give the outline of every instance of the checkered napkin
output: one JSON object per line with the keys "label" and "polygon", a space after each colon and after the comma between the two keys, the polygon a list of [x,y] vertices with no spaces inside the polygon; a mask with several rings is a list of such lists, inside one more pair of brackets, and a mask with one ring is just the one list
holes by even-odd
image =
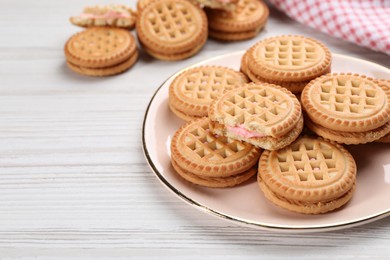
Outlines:
{"label": "checkered napkin", "polygon": [[363,46],[370,48],[374,50],[383,52],[390,55],[390,0],[269,0],[272,4],[292,18],[304,24],[333,36],[338,37],[357,44]]}

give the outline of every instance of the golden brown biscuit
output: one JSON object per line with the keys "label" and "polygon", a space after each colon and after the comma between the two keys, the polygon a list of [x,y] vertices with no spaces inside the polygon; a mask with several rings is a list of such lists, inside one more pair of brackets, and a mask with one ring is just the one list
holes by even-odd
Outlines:
{"label": "golden brown biscuit", "polygon": [[[248,142],[254,145],[260,145],[264,139],[269,137],[282,138],[290,134],[295,133],[295,138],[298,136],[295,131],[291,132],[294,128],[302,130],[302,125],[298,123],[302,120],[301,107],[299,101],[291,92],[284,88],[278,86],[265,83],[249,83],[240,88],[232,90],[220,96],[210,105],[209,114],[210,120],[223,126],[224,132],[227,136],[233,136],[238,139]],[[294,138],[291,138],[291,143]]]}
{"label": "golden brown biscuit", "polygon": [[250,50],[248,56],[248,67],[255,75],[268,80],[286,82],[297,82],[308,81],[321,75],[330,70],[331,62],[331,54],[328,48],[321,43],[313,39],[297,35],[284,35],[280,36],[272,37],[263,40],[254,45]]}
{"label": "golden brown biscuit", "polygon": [[67,62],[67,66],[72,70],[77,73],[88,76],[97,76],[95,77],[109,76],[119,74],[127,70],[133,66],[137,60],[138,56],[138,52],[135,52],[129,59],[120,64],[108,67],[100,68],[93,68],[81,67],[73,64],[69,62]]}
{"label": "golden brown biscuit", "polygon": [[231,41],[238,40],[242,40],[252,38],[264,27],[269,15],[269,9],[262,1],[256,0],[239,0],[236,8],[232,11],[224,11],[208,9],[206,12],[209,22],[209,35],[214,38],[221,40]]}
{"label": "golden brown biscuit", "polygon": [[202,66],[200,67],[196,67],[186,70],[178,75],[173,81],[170,86],[169,93],[169,104],[175,114],[179,112],[178,117],[185,118],[203,117],[208,115],[208,109],[211,102],[217,97],[223,93],[232,89],[240,87],[249,81],[247,79],[242,73],[226,67],[218,66]]}
{"label": "golden brown biscuit", "polygon": [[188,51],[177,53],[172,54],[168,54],[153,50],[144,45],[142,45],[143,49],[150,55],[155,58],[161,60],[169,61],[173,61],[182,60],[192,56],[199,52],[200,50],[204,45],[207,39],[206,36],[197,46]]}
{"label": "golden brown biscuit", "polygon": [[315,214],[324,213],[340,207],[350,200],[355,189],[356,175],[356,164],[351,154],[340,145],[323,140],[319,138],[301,137],[289,146],[277,151],[264,151],[260,158],[259,165],[258,183],[267,198],[275,204],[283,208],[293,211],[306,214]]}
{"label": "golden brown biscuit", "polygon": [[90,68],[99,68],[117,65],[129,59],[136,49],[136,43],[132,34],[128,31],[123,29],[106,27],[92,27],[73,35],[67,42],[64,49],[67,61],[78,66]]}
{"label": "golden brown biscuit", "polygon": [[90,76],[106,76],[121,73],[129,68],[136,62],[138,55],[135,39],[131,33],[124,29],[105,27],[92,27],[76,34],[69,39],[65,45],[64,50],[67,62],[69,68],[78,73]]}
{"label": "golden brown biscuit", "polygon": [[257,167],[255,166],[248,170],[242,173],[226,177],[209,177],[197,175],[183,169],[179,167],[177,163],[173,159],[171,162],[174,169],[182,178],[194,184],[206,187],[215,188],[223,188],[236,186],[248,180],[257,173]]}
{"label": "golden brown biscuit", "polygon": [[234,33],[230,33],[218,31],[213,30],[209,29],[209,36],[212,38],[222,41],[240,41],[253,38],[260,32],[262,28],[257,28],[259,29],[248,31],[246,31]]}
{"label": "golden brown biscuit", "polygon": [[175,162],[179,168],[186,172],[189,172],[198,176],[217,178],[222,178],[232,176],[243,173],[247,171],[257,164],[261,150],[249,144],[221,136],[217,136],[212,133],[209,128],[209,118],[203,118],[197,120],[191,121],[180,128],[173,136],[171,144],[171,157]]}
{"label": "golden brown biscuit", "polygon": [[295,94],[299,94],[303,89],[310,81],[294,82],[283,82],[279,81],[269,80],[262,78],[257,75],[254,74],[248,67],[247,63],[247,59],[249,51],[246,51],[241,60],[241,64],[240,71],[242,71],[252,82],[259,83],[263,82],[281,86],[287,89]]}
{"label": "golden brown biscuit", "polygon": [[308,128],[319,136],[332,141],[343,144],[362,144],[375,141],[381,142],[386,141],[385,137],[390,131],[390,121],[382,126],[378,128],[371,130],[363,132],[349,132],[332,130],[322,126],[314,123],[307,117],[305,119],[305,124]]}
{"label": "golden brown biscuit", "polygon": [[354,74],[329,74],[311,81],[305,88],[302,93],[301,99],[302,105],[308,116],[315,124],[337,131],[350,132],[365,132],[376,129],[386,124],[390,119],[390,92],[381,87],[370,78]]}
{"label": "golden brown biscuit", "polygon": [[187,58],[198,52],[204,44],[207,38],[207,19],[203,10],[197,6],[188,1],[182,0],[161,0],[154,1],[147,5],[138,16],[136,26],[137,34],[140,42],[147,52],[158,59],[169,60],[175,60]]}

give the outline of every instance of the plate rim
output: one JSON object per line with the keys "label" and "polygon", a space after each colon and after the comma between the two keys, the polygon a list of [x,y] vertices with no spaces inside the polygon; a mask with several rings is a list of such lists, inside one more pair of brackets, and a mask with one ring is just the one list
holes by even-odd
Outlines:
{"label": "plate rim", "polygon": [[[199,66],[207,62],[220,59],[224,57],[244,54],[245,50],[241,50],[230,53],[219,55],[212,58],[209,58],[181,69],[174,73],[161,83],[161,84],[154,92],[149,102],[145,111],[142,126],[142,143],[143,153],[146,160],[153,173],[154,173],[159,181],[172,193],[188,204],[198,209],[211,215],[222,219],[237,224],[253,228],[261,229],[270,231],[302,233],[337,230],[351,227],[365,224],[390,216],[390,209],[379,213],[357,219],[353,221],[346,221],[329,225],[313,225],[305,227],[292,227],[276,225],[271,225],[248,220],[228,215],[212,209],[192,199],[181,192],[168,181],[166,179],[159,171],[152,160],[146,145],[146,137],[145,133],[147,120],[150,109],[156,96],[168,80],[179,74],[183,71],[193,67]],[[376,63],[342,54],[332,53],[333,57],[338,57],[368,63],[372,66],[378,67],[385,70],[390,74],[390,69]]]}

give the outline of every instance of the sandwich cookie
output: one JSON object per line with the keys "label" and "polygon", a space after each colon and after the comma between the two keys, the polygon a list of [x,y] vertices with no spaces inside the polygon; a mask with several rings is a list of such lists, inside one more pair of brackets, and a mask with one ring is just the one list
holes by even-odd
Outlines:
{"label": "sandwich cookie", "polygon": [[356,176],[356,165],[354,160],[350,153],[340,145],[317,138],[301,137],[289,146],[277,151],[264,151],[259,161],[258,183],[266,198],[276,205],[288,210],[300,213],[309,214],[318,214],[328,212],[336,209],[347,203],[352,197],[355,190]]}
{"label": "sandwich cookie", "polygon": [[272,84],[281,86],[288,89],[289,90],[293,93],[297,95],[299,95],[304,87],[311,81],[293,82],[283,82],[275,80],[269,80],[262,78],[257,75],[253,74],[249,69],[247,63],[248,65],[248,57],[249,51],[248,51],[246,52],[245,52],[241,60],[241,64],[240,71],[246,75],[251,81],[257,83],[266,82]]}
{"label": "sandwich cookie", "polygon": [[218,40],[231,41],[235,41],[249,39],[255,37],[265,25],[269,15],[269,9],[261,0],[239,0],[236,8],[232,11],[223,11],[211,9],[207,9],[206,12],[209,23],[209,36]]}
{"label": "sandwich cookie", "polygon": [[72,70],[83,75],[94,76],[107,76],[121,73],[130,68],[136,61],[138,57],[138,53],[135,38],[130,32],[124,29],[105,27],[92,27],[76,34],[69,39],[65,45],[64,50],[68,67]]}
{"label": "sandwich cookie", "polygon": [[267,150],[274,150],[282,148],[288,145],[298,137],[303,128],[303,119],[301,111],[301,106],[297,98],[288,90],[279,86],[266,83],[249,83],[240,88],[235,89],[225,93],[212,102],[209,109],[209,117],[211,121],[210,125],[213,132],[217,134],[244,141]]}
{"label": "sandwich cookie", "polygon": [[207,18],[203,10],[199,7],[186,0],[158,0],[150,3],[144,8],[138,16],[136,26],[137,34],[140,42],[145,50],[152,56],[158,59],[171,61],[184,59],[194,55],[202,48],[206,41],[208,33],[207,24]]}
{"label": "sandwich cookie", "polygon": [[304,86],[312,79],[330,72],[331,66],[331,54],[328,48],[321,43],[313,39],[297,35],[282,35],[284,36],[271,37],[257,43],[249,49],[245,60],[246,64],[242,65],[248,77],[255,82],[265,82],[280,85],[295,93],[301,92]]}
{"label": "sandwich cookie", "polygon": [[85,7],[82,14],[70,18],[71,23],[75,25],[83,27],[106,26],[123,28],[128,29],[132,29],[135,27],[136,17],[136,13],[130,8],[124,5],[116,4],[110,4],[112,5],[100,6],[102,5],[91,6]]}
{"label": "sandwich cookie", "polygon": [[189,121],[193,119],[207,116],[210,103],[218,96],[227,91],[243,86],[248,81],[245,75],[239,72],[229,68],[220,66],[203,66],[189,69],[179,74],[172,82],[169,89],[169,105],[171,109],[176,115],[184,120]]}
{"label": "sandwich cookie", "polygon": [[209,128],[209,118],[203,118],[191,121],[183,126],[174,134],[171,144],[171,159],[172,165],[175,170],[181,177],[190,182],[202,186],[218,188],[229,187],[237,185],[247,180],[256,174],[257,170],[257,164],[261,150],[250,144],[238,141],[227,137],[214,135]]}
{"label": "sandwich cookie", "polygon": [[302,105],[308,117],[307,126],[315,133],[327,139],[346,144],[358,144],[370,142],[377,140],[388,134],[390,130],[390,90],[386,89],[372,79],[367,77],[354,74],[328,74],[312,81],[307,85],[302,93],[301,100]]}

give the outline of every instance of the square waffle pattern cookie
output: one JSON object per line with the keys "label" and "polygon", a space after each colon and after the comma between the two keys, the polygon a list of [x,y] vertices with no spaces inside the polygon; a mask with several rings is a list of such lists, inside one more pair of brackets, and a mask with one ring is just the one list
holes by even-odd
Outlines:
{"label": "square waffle pattern cookie", "polygon": [[265,39],[257,43],[249,49],[242,59],[241,70],[254,82],[266,82],[282,86],[288,89],[294,93],[300,93],[309,81],[317,77],[330,72],[331,66],[331,54],[328,48],[321,43],[313,39],[297,35],[283,35]]}
{"label": "square waffle pattern cookie", "polygon": [[130,68],[136,61],[138,57],[138,52],[134,36],[128,31],[124,29],[105,27],[92,27],[72,36],[65,45],[64,50],[68,67],[72,70],[83,75],[94,76],[107,76],[121,73]]}
{"label": "square waffle pattern cookie", "polygon": [[228,41],[234,41],[250,39],[256,36],[265,25],[269,15],[269,9],[261,0],[240,0],[239,1],[236,7],[233,11],[223,11],[210,9],[206,9],[206,13],[209,21],[209,36],[219,40]]}
{"label": "square waffle pattern cookie", "polygon": [[288,210],[306,214],[319,214],[334,210],[346,204],[351,198],[355,189],[356,175],[356,164],[351,154],[340,145],[326,141],[320,138],[301,137],[289,146],[277,151],[264,151],[260,159],[259,164],[258,183],[266,198],[275,204]]}
{"label": "square waffle pattern cookie", "polygon": [[251,177],[255,175],[257,171],[256,167],[261,150],[255,147],[250,144],[241,142],[227,137],[214,135],[209,128],[209,118],[203,118],[191,121],[180,128],[175,134],[172,139],[171,146],[171,153],[172,165],[177,173],[186,180],[192,183],[203,186],[219,188],[235,186],[247,180]]}
{"label": "square waffle pattern cookie", "polygon": [[286,89],[278,86],[265,83],[250,83],[242,87],[228,92],[222,95],[210,105],[209,113],[212,129],[216,134],[225,135],[229,137],[248,142],[256,146],[266,149],[272,150],[279,149],[289,144],[295,140],[301,132],[303,127],[303,122],[300,103],[294,95]]}
{"label": "square waffle pattern cookie", "polygon": [[152,56],[158,59],[165,60],[179,60],[187,58],[197,53],[202,48],[206,41],[208,36],[207,23],[207,18],[203,10],[199,7],[186,0],[157,0],[151,2],[142,10],[138,16],[136,26],[137,34],[140,42],[145,50]]}
{"label": "square waffle pattern cookie", "polygon": [[381,84],[370,78],[364,76],[349,74],[330,74],[318,78],[314,80],[306,87],[302,93],[301,100],[303,108],[306,112],[307,116],[307,126],[317,134],[327,139],[346,144],[357,144],[371,142],[379,139],[387,135],[390,130],[390,91]]}
{"label": "square waffle pattern cookie", "polygon": [[103,6],[100,5],[92,6],[85,7],[83,11],[80,15],[71,17],[70,22],[75,25],[83,27],[106,26],[123,28],[128,29],[132,29],[135,27],[136,17],[136,13],[130,8],[124,5],[114,4]]}
{"label": "square waffle pattern cookie", "polygon": [[169,105],[171,109],[176,115],[185,120],[189,121],[193,119],[207,116],[210,103],[217,97],[225,92],[241,86],[248,82],[246,76],[240,72],[231,69],[226,67],[218,66],[202,66],[189,69],[179,74],[170,85],[169,94]]}

